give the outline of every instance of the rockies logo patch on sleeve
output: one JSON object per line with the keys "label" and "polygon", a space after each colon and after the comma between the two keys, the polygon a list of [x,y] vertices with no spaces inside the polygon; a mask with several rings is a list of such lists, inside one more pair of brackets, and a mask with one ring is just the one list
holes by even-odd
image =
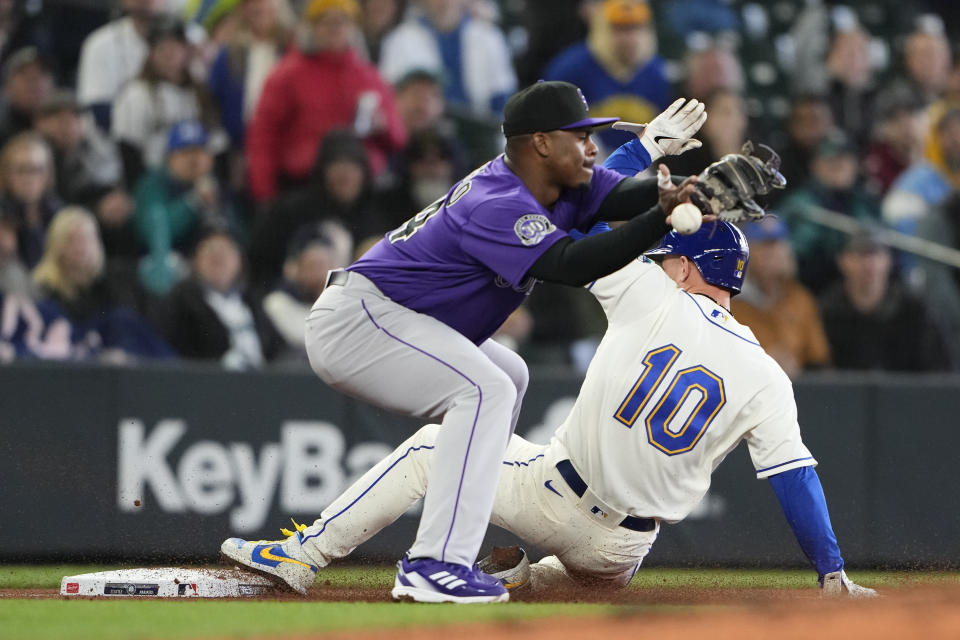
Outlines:
{"label": "rockies logo patch on sleeve", "polygon": [[515,224],[514,229],[515,233],[524,246],[532,246],[538,244],[542,239],[555,231],[556,227],[547,217],[541,214],[528,214],[519,218]]}

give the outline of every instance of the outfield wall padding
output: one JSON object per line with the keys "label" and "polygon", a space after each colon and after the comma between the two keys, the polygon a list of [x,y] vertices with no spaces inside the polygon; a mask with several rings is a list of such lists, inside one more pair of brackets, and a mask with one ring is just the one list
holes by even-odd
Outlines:
{"label": "outfield wall padding", "polygon": [[[308,372],[229,373],[206,367],[115,368],[20,363],[0,369],[0,478],[0,561],[206,561],[215,557],[221,541],[228,536],[275,539],[291,517],[310,522],[339,491],[416,429],[420,422],[384,413],[335,393]],[[818,375],[795,382],[803,438],[816,457],[838,539],[850,566],[960,567],[960,494],[956,472],[960,440],[960,376]],[[767,481],[757,481],[743,444],[716,470],[711,492],[692,516],[680,524],[664,526],[648,560],[648,565],[805,565]],[[534,369],[517,432],[542,442],[565,415],[582,381],[565,370]],[[412,543],[418,516],[413,512],[357,550],[357,559],[397,558]],[[514,541],[509,533],[491,527],[486,544]]]}

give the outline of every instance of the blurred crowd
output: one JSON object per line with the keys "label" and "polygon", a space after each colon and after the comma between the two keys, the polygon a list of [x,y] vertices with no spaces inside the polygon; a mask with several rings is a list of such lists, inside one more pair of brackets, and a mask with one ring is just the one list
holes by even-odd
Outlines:
{"label": "blurred crowd", "polygon": [[[952,2],[875,0],[746,2],[725,0],[0,0],[0,360],[49,359],[134,363],[152,360],[207,360],[233,370],[305,365],[302,324],[329,271],[347,265],[385,234],[446,193],[456,180],[503,150],[499,121],[505,101],[516,89],[539,79],[567,80],[581,87],[594,115],[645,123],[679,96],[704,100],[710,117],[700,133],[703,148],[663,160],[676,175],[691,175],[752,139],[778,151],[789,186],[767,205],[773,216],[745,227],[752,254],[746,285],[732,311],[792,376],[813,368],[926,371],[960,369],[960,274],[956,254],[922,255],[889,246],[886,230],[960,250],[960,50],[960,10]],[[586,366],[605,327],[602,313],[587,292],[541,283],[495,337],[535,363]],[[864,224],[851,234],[815,220],[822,211]],[[610,129],[596,136],[604,155],[631,137]]]}

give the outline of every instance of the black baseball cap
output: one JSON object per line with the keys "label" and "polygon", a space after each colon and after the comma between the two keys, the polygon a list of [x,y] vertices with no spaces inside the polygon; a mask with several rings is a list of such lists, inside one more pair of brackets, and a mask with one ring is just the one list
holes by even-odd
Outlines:
{"label": "black baseball cap", "polygon": [[601,118],[588,118],[588,104],[581,90],[571,83],[560,81],[540,81],[514,94],[505,105],[502,132],[507,137],[538,132],[598,127],[611,124],[620,119],[615,117]]}

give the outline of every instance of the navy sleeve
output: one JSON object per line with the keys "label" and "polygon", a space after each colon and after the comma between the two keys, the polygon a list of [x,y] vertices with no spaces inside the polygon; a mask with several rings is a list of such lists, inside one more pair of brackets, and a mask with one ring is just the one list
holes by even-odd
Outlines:
{"label": "navy sleeve", "polygon": [[788,522],[803,552],[814,565],[821,580],[825,574],[840,570],[844,566],[839,547],[832,527],[822,486],[813,467],[805,466],[770,476],[768,479],[776,494]]}
{"label": "navy sleeve", "polygon": [[615,171],[623,175],[631,177],[644,170],[651,165],[651,159],[649,154],[640,142],[639,138],[634,138],[633,140],[619,147],[603,162],[603,166],[607,168]]}
{"label": "navy sleeve", "polygon": [[609,231],[611,230],[610,224],[605,221],[599,221],[592,226],[588,231],[584,232],[574,229],[567,233],[575,240],[579,240],[586,237]]}

